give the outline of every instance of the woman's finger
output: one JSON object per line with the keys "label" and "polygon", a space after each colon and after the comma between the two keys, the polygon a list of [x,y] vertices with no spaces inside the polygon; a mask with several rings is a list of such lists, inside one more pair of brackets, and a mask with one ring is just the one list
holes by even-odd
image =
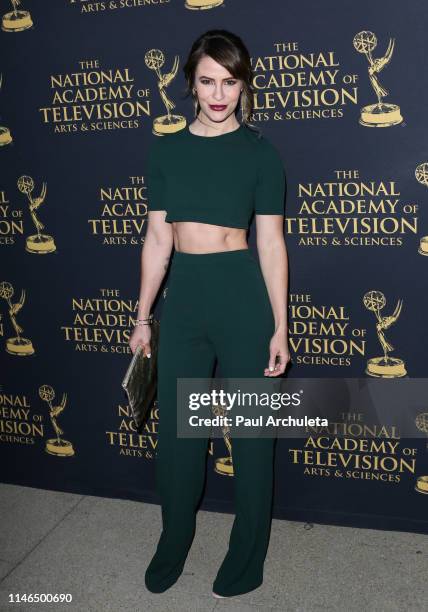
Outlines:
{"label": "woman's finger", "polygon": [[268,366],[269,371],[272,372],[275,370],[276,359],[278,352],[274,349],[273,348],[270,352],[270,357],[269,361]]}

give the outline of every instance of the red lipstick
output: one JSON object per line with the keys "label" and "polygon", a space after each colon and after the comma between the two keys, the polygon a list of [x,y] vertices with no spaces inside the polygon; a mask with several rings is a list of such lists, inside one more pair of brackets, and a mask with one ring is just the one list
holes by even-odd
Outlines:
{"label": "red lipstick", "polygon": [[214,111],[220,111],[224,110],[227,106],[228,105],[209,105],[210,109]]}

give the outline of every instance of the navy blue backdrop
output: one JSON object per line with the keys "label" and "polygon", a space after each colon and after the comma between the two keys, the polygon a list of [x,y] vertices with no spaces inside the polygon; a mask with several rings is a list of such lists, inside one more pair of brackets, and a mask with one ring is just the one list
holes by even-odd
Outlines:
{"label": "navy blue backdrop", "polygon": [[[140,254],[145,235],[148,195],[145,188],[146,156],[160,118],[167,114],[165,97],[176,105],[170,112],[182,127],[192,122],[192,102],[185,98],[182,68],[193,40],[207,29],[223,27],[240,35],[249,48],[254,68],[254,121],[280,150],[287,176],[285,233],[290,263],[289,325],[293,363],[289,377],[338,378],[337,392],[331,402],[344,403],[343,422],[373,423],[372,406],[361,406],[358,415],[347,412],[341,378],[420,378],[426,377],[428,229],[428,186],[426,42],[427,5],[420,0],[408,4],[341,1],[264,2],[175,0],[161,2],[62,0],[50,4],[37,0],[23,0],[17,8],[2,2],[0,41],[0,237],[1,251],[0,300],[0,450],[3,482],[80,493],[157,502],[153,484],[159,410],[155,403],[145,435],[137,435],[120,383],[131,357],[127,341],[136,311],[140,277]],[[428,532],[427,416],[422,405],[420,418],[414,421],[414,438],[398,437],[397,459],[413,457],[411,468],[401,469],[400,460],[380,469],[356,467],[356,452],[334,450],[335,432],[330,431],[331,450],[310,459],[299,451],[307,449],[310,437],[278,441],[274,517],[287,519]],[[215,472],[216,459],[228,453],[221,439],[211,441],[203,509],[233,511],[233,478]],[[348,462],[356,468],[336,478],[324,468],[333,459]],[[154,308],[160,318],[168,281],[167,277]],[[250,247],[255,249],[254,223],[249,232]],[[381,343],[389,343],[386,356]]]}

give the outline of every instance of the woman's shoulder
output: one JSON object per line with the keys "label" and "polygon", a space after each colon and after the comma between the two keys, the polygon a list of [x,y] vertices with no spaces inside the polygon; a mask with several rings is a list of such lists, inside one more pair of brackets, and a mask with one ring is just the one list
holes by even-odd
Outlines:
{"label": "woman's shoulder", "polygon": [[261,163],[270,163],[281,160],[281,155],[278,147],[264,132],[262,128],[257,127],[255,128],[246,126],[246,131],[249,141],[253,143],[257,150],[257,154]]}
{"label": "woman's shoulder", "polygon": [[156,135],[151,138],[148,148],[152,156],[165,155],[171,148],[171,143],[177,140],[178,135],[180,131],[165,133],[162,135]]}
{"label": "woman's shoulder", "polygon": [[264,137],[262,129],[258,126],[256,126],[252,124],[246,123],[242,123],[243,128],[244,128],[243,132],[247,138],[251,141],[256,142],[260,142],[262,141]]}
{"label": "woman's shoulder", "polygon": [[277,148],[270,139],[259,126],[247,125],[244,124],[245,129],[245,133],[249,140],[257,145],[260,150],[268,150],[277,149]]}

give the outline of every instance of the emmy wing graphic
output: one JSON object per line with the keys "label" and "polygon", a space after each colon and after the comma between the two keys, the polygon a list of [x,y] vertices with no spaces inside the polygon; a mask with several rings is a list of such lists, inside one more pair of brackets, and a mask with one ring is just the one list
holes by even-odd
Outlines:
{"label": "emmy wing graphic", "polygon": [[2,18],[2,30],[6,32],[20,32],[32,27],[33,23],[29,11],[23,10],[18,10],[18,6],[21,4],[21,0],[11,0],[13,11],[6,13]]}
{"label": "emmy wing graphic", "polygon": [[[216,459],[214,471],[221,475],[233,476],[234,474],[233,470],[232,451],[232,445],[231,441],[230,428],[227,424],[221,427],[225,444],[229,455],[228,457],[223,457]],[[212,405],[212,411],[215,416],[225,417],[228,413],[226,409],[223,405],[214,403]]]}
{"label": "emmy wing graphic", "polygon": [[366,293],[363,298],[364,306],[369,310],[375,313],[377,321],[376,326],[377,335],[384,352],[384,356],[371,358],[368,360],[365,372],[371,376],[385,378],[393,378],[405,376],[407,374],[403,360],[388,356],[388,353],[395,349],[393,345],[388,342],[383,332],[396,322],[400,314],[402,306],[402,300],[398,300],[396,307],[392,315],[386,316],[381,316],[380,312],[386,304],[386,299],[383,293],[373,290]]}
{"label": "emmy wing graphic", "polygon": [[56,434],[56,438],[49,439],[46,441],[45,450],[50,454],[61,457],[69,457],[74,455],[75,453],[72,443],[68,440],[64,440],[61,436],[64,432],[59,426],[57,422],[57,418],[63,411],[65,409],[67,396],[64,392],[62,399],[61,404],[56,406],[52,405],[55,395],[53,388],[49,385],[42,385],[39,389],[39,395],[42,400],[47,402],[49,409],[49,414],[51,422]]}
{"label": "emmy wing graphic", "polygon": [[214,8],[223,4],[223,0],[185,0],[185,8],[192,10],[203,10],[210,9]]}
{"label": "emmy wing graphic", "polygon": [[34,189],[34,181],[31,177],[23,175],[19,178],[17,184],[19,191],[28,196],[30,214],[37,231],[36,235],[28,236],[26,240],[26,251],[30,253],[43,255],[57,251],[53,237],[49,235],[40,233],[45,226],[37,217],[36,212],[40,206],[44,203],[47,191],[47,187],[44,181],[40,196],[35,198],[31,197]]}
{"label": "emmy wing graphic", "polygon": [[360,53],[364,53],[369,63],[368,71],[371,84],[375,92],[378,99],[377,103],[366,106],[361,109],[361,115],[359,121],[361,125],[369,127],[387,127],[399,124],[403,121],[399,106],[395,104],[387,103],[382,102],[382,98],[389,94],[388,90],[381,85],[377,76],[390,61],[393,52],[395,41],[394,39],[390,39],[388,47],[384,56],[379,58],[374,59],[371,54],[377,45],[377,39],[375,34],[369,31],[362,31],[355,35],[353,42],[354,48]]}
{"label": "emmy wing graphic", "polygon": [[[428,434],[428,413],[421,413],[416,416],[415,423],[417,428],[424,433]],[[415,486],[415,490],[420,493],[428,494],[428,475],[424,475],[419,477],[418,478]],[[428,449],[428,442],[426,445]]]}
{"label": "emmy wing graphic", "polygon": [[[12,137],[10,133],[10,130],[6,127],[0,126],[0,146],[3,146],[11,143],[12,141]],[[0,91],[2,88],[2,76],[0,73]]]}
{"label": "emmy wing graphic", "polygon": [[20,336],[24,329],[17,323],[15,316],[21,309],[23,307],[25,300],[25,290],[21,290],[21,297],[19,302],[13,303],[11,302],[14,292],[12,285],[6,281],[0,282],[0,297],[4,298],[7,301],[9,309],[9,315],[14,329],[17,335],[16,337],[8,338],[6,341],[6,351],[10,354],[17,356],[28,356],[35,353],[31,340]]}
{"label": "emmy wing graphic", "polygon": [[[425,162],[418,165],[415,171],[415,176],[418,182],[426,187],[428,186],[428,163]],[[420,242],[418,250],[418,253],[425,256],[428,256],[428,236],[424,236],[420,238]]]}
{"label": "emmy wing graphic", "polygon": [[167,115],[156,117],[153,122],[152,133],[158,136],[179,131],[185,127],[186,123],[186,119],[181,115],[174,115],[170,112],[176,105],[166,94],[165,89],[175,77],[178,70],[179,60],[178,56],[175,56],[173,67],[169,73],[162,75],[159,69],[165,64],[165,58],[163,52],[157,49],[152,49],[147,51],[144,57],[146,66],[150,69],[155,71],[158,78],[158,86],[160,95],[166,107]]}

